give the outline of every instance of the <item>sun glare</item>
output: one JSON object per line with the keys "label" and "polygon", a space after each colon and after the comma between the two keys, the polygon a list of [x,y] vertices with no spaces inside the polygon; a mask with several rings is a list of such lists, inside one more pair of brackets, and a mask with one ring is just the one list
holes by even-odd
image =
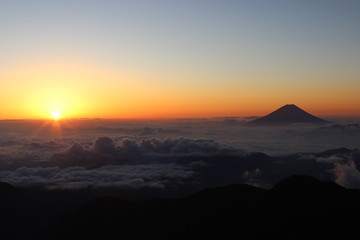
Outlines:
{"label": "sun glare", "polygon": [[55,119],[59,119],[61,115],[62,114],[58,111],[53,111],[51,114],[52,118]]}

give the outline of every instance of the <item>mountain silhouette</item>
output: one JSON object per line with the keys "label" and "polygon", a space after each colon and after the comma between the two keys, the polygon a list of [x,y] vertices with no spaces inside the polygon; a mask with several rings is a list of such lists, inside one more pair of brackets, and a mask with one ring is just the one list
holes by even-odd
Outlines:
{"label": "mountain silhouette", "polygon": [[310,114],[293,104],[288,104],[263,117],[261,117],[250,122],[250,124],[255,125],[283,125],[300,123],[315,124],[324,124],[329,122]]}
{"label": "mountain silhouette", "polygon": [[175,239],[173,240],[214,238],[221,239],[231,239],[235,237],[241,239],[296,239],[317,238],[321,239],[332,238],[349,238],[358,234],[358,221],[353,219],[360,214],[360,190],[347,189],[332,182],[323,182],[310,176],[294,175],[279,182],[271,189],[263,189],[258,187],[242,184],[236,184],[205,189],[193,194],[184,197],[167,199],[127,200],[117,197],[109,192],[104,197],[103,190],[99,189],[92,193],[87,191],[50,191],[46,190],[17,188],[5,183],[0,183],[0,213],[2,217],[0,221],[0,231],[3,239],[77,239],[133,239]]}
{"label": "mountain silhouette", "polygon": [[360,198],[360,191],[344,188],[332,182],[322,182],[310,176],[296,175],[283,180],[272,189],[268,190],[246,185],[233,185],[206,189],[188,197],[176,199],[157,199],[145,201],[127,201],[112,197],[93,200],[77,210],[67,213],[60,218],[55,227],[50,239],[65,239],[72,235],[72,239],[144,239],[150,238],[159,239],[206,239],[210,238],[223,239],[239,238],[244,239],[293,239],[342,237],[357,233],[357,221],[352,220],[352,217],[360,213],[358,202]]}

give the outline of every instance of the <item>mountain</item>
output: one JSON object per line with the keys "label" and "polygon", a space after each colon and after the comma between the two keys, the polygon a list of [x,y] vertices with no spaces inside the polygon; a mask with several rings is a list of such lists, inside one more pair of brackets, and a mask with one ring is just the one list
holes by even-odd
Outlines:
{"label": "mountain", "polygon": [[344,188],[332,182],[323,182],[309,176],[295,175],[281,181],[271,189],[264,189],[243,184],[237,184],[221,187],[209,188],[186,197],[170,199],[156,199],[136,201],[128,200],[109,195],[104,197],[103,193],[91,194],[81,191],[52,191],[17,188],[5,183],[0,183],[0,230],[2,239],[77,239],[133,239],[172,239],[176,240],[189,239],[206,239],[210,238],[225,239],[237,238],[242,239],[266,239],[273,238],[280,239],[345,238],[349,238],[358,235],[358,222],[355,217],[360,214],[360,191]]}
{"label": "mountain", "polygon": [[230,239],[234,238],[245,239],[294,239],[342,237],[348,237],[358,233],[357,228],[358,222],[352,219],[360,213],[360,208],[358,204],[360,200],[360,191],[343,188],[335,183],[327,182],[322,182],[312,177],[299,175],[287,178],[277,184],[273,189],[267,190],[245,185],[235,185],[206,189],[198,193],[184,198],[174,199],[157,199],[145,201],[127,201],[117,198],[104,198],[93,200],[77,210],[68,213],[60,218],[55,227],[50,239],[62,239],[72,237],[71,239],[144,239],[150,238],[159,239],[206,239],[210,238],[221,239]]}
{"label": "mountain", "polygon": [[310,114],[293,104],[288,104],[263,117],[261,117],[250,122],[250,124],[255,125],[283,125],[300,123],[315,124],[324,124],[329,122]]}

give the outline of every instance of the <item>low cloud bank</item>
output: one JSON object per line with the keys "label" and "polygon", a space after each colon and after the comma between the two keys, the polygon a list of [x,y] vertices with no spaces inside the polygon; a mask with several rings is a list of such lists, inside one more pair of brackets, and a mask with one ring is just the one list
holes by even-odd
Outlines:
{"label": "low cloud bank", "polygon": [[118,166],[110,165],[104,166],[94,169],[87,169],[83,167],[71,167],[63,169],[56,167],[41,167],[33,168],[23,167],[13,171],[5,171],[0,173],[1,180],[17,186],[34,187],[44,186],[50,189],[77,189],[90,188],[113,187],[138,189],[146,187],[164,190],[171,187],[176,184],[180,184],[185,181],[189,181],[193,176],[193,172],[175,164],[154,164],[150,165],[126,165]]}
{"label": "low cloud bank", "polygon": [[180,189],[184,187],[202,188],[237,183],[245,183],[265,187],[270,187],[278,181],[291,175],[296,174],[310,175],[326,181],[334,181],[346,187],[360,188],[360,151],[356,149],[339,148],[317,153],[306,152],[279,156],[272,156],[259,152],[250,153],[230,145],[206,139],[167,138],[163,139],[145,137],[139,138],[113,138],[102,135],[89,143],[80,141],[66,142],[47,141],[42,143],[30,142],[21,145],[13,142],[3,147],[0,153],[0,163],[3,169],[0,173],[0,181],[8,182],[17,186],[41,186],[52,189],[71,189],[113,187],[131,189],[155,189],[165,191],[169,189]]}
{"label": "low cloud bank", "polygon": [[188,156],[196,156],[209,157],[229,155],[238,155],[245,154],[241,150],[225,144],[221,144],[211,140],[197,140],[178,138],[180,139],[166,139],[162,140],[154,138],[145,138],[140,140],[136,140],[127,138],[122,139],[118,142],[114,142],[114,140],[108,137],[98,137],[90,148],[86,148],[81,144],[77,142],[73,143],[68,149],[61,153],[57,153],[52,156],[52,162],[58,166],[62,167],[77,166],[93,167],[110,164],[125,164],[150,163],[172,159]]}

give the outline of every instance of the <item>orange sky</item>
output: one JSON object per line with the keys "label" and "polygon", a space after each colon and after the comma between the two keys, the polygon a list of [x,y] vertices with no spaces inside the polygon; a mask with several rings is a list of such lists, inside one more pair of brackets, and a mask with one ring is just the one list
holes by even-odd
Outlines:
{"label": "orange sky", "polygon": [[[12,66],[1,72],[0,77],[6,80],[2,86],[1,102],[0,111],[2,119],[31,118],[50,118],[52,111],[60,111],[63,118],[97,117],[106,118],[171,118],[194,117],[238,116],[264,115],[285,104],[295,104],[307,111],[317,115],[360,115],[359,106],[358,88],[332,83],[318,87],[316,82],[312,84],[308,82],[304,84],[300,81],[285,82],[264,80],[264,76],[238,76],[238,79],[213,79],[207,76],[197,76],[177,75],[171,82],[172,76],[167,73],[142,73],[127,69],[113,69],[105,67],[100,64],[85,62],[81,65],[77,62],[61,61],[50,62],[40,61],[35,63]],[[181,78],[187,79],[182,82]]]}

